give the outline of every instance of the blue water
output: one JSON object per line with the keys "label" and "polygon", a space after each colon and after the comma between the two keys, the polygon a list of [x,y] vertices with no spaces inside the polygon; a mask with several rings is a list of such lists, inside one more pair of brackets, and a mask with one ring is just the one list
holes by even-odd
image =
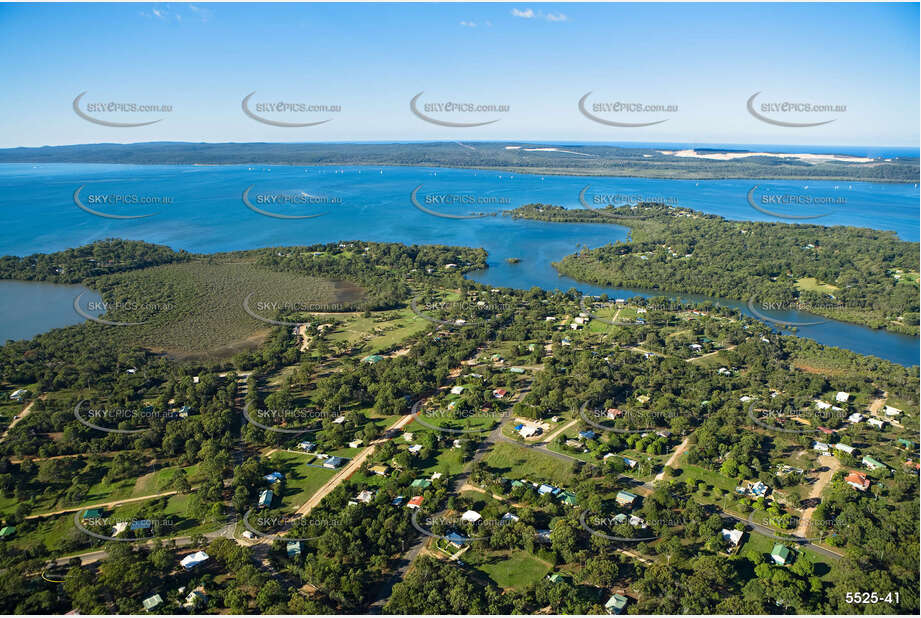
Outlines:
{"label": "blue water", "polygon": [[101,298],[97,293],[78,285],[60,285],[41,282],[9,281],[0,281],[0,340],[0,345],[8,340],[30,339],[36,335],[54,328],[63,327],[84,322],[85,318],[77,314],[73,307],[74,299],[82,293],[81,308],[88,313],[98,316],[102,311],[90,308],[92,303],[101,303]]}
{"label": "blue water", "polygon": [[[111,237],[135,239],[203,253],[346,240],[477,246],[489,251],[489,269],[472,277],[489,285],[523,288],[568,289],[630,297],[635,291],[616,292],[579,283],[558,275],[550,264],[583,246],[595,247],[628,237],[626,227],[600,224],[551,224],[499,216],[457,220],[430,215],[414,207],[409,196],[421,184],[417,198],[422,205],[442,213],[493,212],[535,202],[578,208],[580,191],[589,184],[588,196],[598,193],[660,198],[677,205],[740,220],[777,221],[751,208],[745,196],[756,183],[763,192],[796,193],[807,191],[846,196],[846,203],[816,222],[826,225],[850,225],[895,231],[901,239],[919,241],[918,187],[904,184],[739,180],[701,181],[520,175],[502,172],[432,168],[307,167],[273,166],[154,166],[61,164],[0,164],[0,226],[6,231],[0,243],[0,255],[52,252]],[[918,339],[843,323],[833,322],[799,329],[799,334],[832,345],[910,365],[918,363]],[[96,216],[76,207],[73,192],[82,185],[81,202],[86,206],[91,197],[107,194],[168,198],[169,204],[120,206],[92,205],[92,209],[109,214],[154,214],[144,219],[118,220]],[[302,193],[327,200],[321,205],[269,205],[257,202],[258,197]],[[487,205],[427,206],[426,197],[447,195],[498,201]],[[267,217],[248,209],[241,197],[251,186],[250,203],[275,214],[324,214],[316,219],[289,220]],[[523,259],[517,266],[504,262],[507,256]],[[810,315],[797,315],[794,321],[810,321]]]}

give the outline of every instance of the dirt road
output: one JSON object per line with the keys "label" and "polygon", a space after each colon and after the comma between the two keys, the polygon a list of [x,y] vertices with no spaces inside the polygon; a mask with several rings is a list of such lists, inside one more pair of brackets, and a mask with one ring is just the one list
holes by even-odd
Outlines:
{"label": "dirt road", "polygon": [[[822,462],[827,464],[828,470],[820,473],[816,481],[811,487],[807,499],[819,498],[822,492],[829,482],[834,474],[841,466],[837,458],[830,455],[819,458],[826,461]],[[795,536],[805,537],[815,508],[815,507],[804,510],[798,527],[794,532]]]}

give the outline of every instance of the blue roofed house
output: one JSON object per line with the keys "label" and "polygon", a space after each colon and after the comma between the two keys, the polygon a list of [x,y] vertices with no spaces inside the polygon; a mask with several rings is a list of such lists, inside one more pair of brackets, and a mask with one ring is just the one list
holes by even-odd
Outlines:
{"label": "blue roofed house", "polygon": [[609,598],[604,607],[607,613],[613,615],[621,614],[625,608],[628,602],[629,598],[619,594],[614,594]]}
{"label": "blue roofed house", "polygon": [[286,550],[288,557],[294,557],[300,555],[302,546],[300,541],[289,541],[286,546]]}

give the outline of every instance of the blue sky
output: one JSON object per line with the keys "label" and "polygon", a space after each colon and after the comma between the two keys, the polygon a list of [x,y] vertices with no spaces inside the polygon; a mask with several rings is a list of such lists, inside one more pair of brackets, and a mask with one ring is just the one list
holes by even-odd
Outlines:
{"label": "blue sky", "polygon": [[[909,146],[919,144],[919,4],[395,4],[162,4],[0,5],[0,56],[3,60],[0,99],[0,147],[106,142],[207,141],[547,140]],[[172,105],[171,113],[96,115],[118,121],[164,120],[146,127],[114,128],[83,121],[72,109],[73,98],[85,91],[87,101]],[[342,106],[338,113],[262,115],[283,121],[333,120],[317,127],[285,128],[258,123],[242,113],[241,99],[255,90],[252,103],[281,101]],[[835,119],[827,125],[805,128],[781,127],[757,120],[746,109],[747,98],[760,91],[758,103],[793,101],[847,106],[844,112],[773,116],[794,122]],[[609,119],[634,122],[668,118],[665,123],[639,128],[612,127],[589,120],[577,110],[578,100],[592,90],[590,101],[677,105],[675,113],[597,114]],[[409,99],[424,90],[420,103],[446,101],[509,106],[509,112],[430,115],[448,121],[501,120],[487,126],[460,128],[427,123],[410,113]]]}

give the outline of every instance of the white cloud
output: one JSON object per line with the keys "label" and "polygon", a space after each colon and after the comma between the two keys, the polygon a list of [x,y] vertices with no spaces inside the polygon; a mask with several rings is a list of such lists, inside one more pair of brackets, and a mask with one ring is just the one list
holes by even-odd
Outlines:
{"label": "white cloud", "polygon": [[475,22],[464,21],[460,21],[462,22],[459,22],[462,27],[467,27],[474,28],[478,26]]}
{"label": "white cloud", "polygon": [[541,19],[550,22],[561,22],[568,21],[568,17],[562,13],[544,13],[540,10],[536,11],[530,8],[523,10],[513,8],[511,11],[512,16],[525,19]]}

